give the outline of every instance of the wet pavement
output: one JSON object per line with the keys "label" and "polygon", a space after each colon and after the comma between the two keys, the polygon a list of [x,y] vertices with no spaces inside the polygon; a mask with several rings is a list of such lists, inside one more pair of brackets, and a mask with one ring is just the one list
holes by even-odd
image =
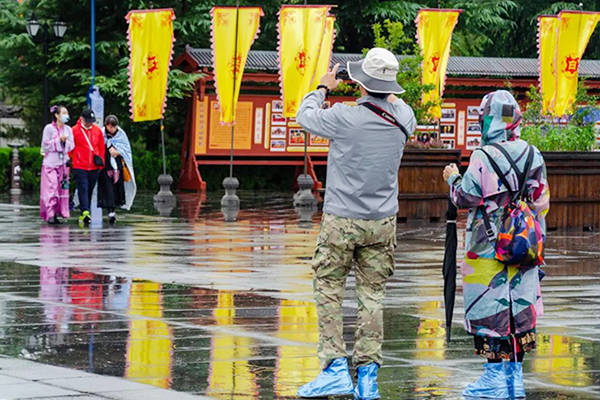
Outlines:
{"label": "wet pavement", "polygon": [[[221,193],[202,198],[192,195],[181,196],[170,217],[159,216],[143,195],[131,214],[122,216],[117,226],[78,227],[75,223],[59,226],[40,224],[34,198],[25,198],[21,207],[0,203],[0,354],[103,375],[120,377],[157,387],[224,399],[293,399],[298,386],[316,377],[319,368],[316,356],[317,319],[312,297],[310,260],[318,229],[318,214],[311,225],[299,224],[288,194],[241,194],[242,208],[237,223],[225,223],[217,208]],[[482,360],[473,356],[472,339],[462,331],[462,300],[459,288],[450,345],[445,339],[441,268],[445,225],[411,222],[399,225],[395,273],[388,286],[385,313],[384,367],[380,370],[380,389],[383,399],[460,399],[462,389],[481,374]],[[599,233],[551,232],[548,241],[546,277],[543,282],[545,313],[538,323],[538,349],[524,361],[527,399],[600,399],[600,237]],[[344,307],[344,334],[351,351],[355,321],[354,277],[350,275]],[[459,249],[465,235],[459,232]]]}

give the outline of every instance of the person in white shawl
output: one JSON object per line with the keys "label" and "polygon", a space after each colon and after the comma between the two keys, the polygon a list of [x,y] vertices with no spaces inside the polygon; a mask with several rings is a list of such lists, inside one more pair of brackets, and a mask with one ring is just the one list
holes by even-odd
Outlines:
{"label": "person in white shawl", "polygon": [[103,131],[106,149],[105,156],[105,165],[100,174],[97,187],[98,193],[98,206],[107,210],[110,225],[116,223],[116,208],[121,207],[127,210],[131,209],[136,192],[136,188],[131,147],[129,140],[123,129],[119,127],[119,123],[117,117],[113,115],[106,116]]}

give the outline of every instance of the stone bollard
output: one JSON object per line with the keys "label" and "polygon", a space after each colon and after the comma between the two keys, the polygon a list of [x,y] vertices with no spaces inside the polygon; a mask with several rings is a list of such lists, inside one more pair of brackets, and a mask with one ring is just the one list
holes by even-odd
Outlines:
{"label": "stone bollard", "polygon": [[237,178],[233,177],[228,177],[223,180],[223,186],[225,190],[225,194],[221,200],[222,211],[226,222],[236,222],[240,206],[240,202],[239,198],[236,194],[236,191],[239,186],[239,182]]}
{"label": "stone bollard", "polygon": [[297,213],[299,214],[300,222],[312,222],[312,217],[317,210],[317,201],[312,192],[314,182],[311,176],[307,174],[300,174],[297,180],[299,188],[298,192],[294,196],[294,207]]}
{"label": "stone bollard", "polygon": [[167,209],[169,215],[176,203],[176,196],[171,192],[170,185],[172,184],[173,180],[171,176],[167,174],[160,174],[157,180],[159,184],[160,189],[158,193],[154,196],[154,205],[161,215],[162,216],[167,216]]}
{"label": "stone bollard", "polygon": [[11,196],[17,196],[21,195],[22,191],[21,186],[21,170],[19,158],[19,148],[23,146],[22,144],[10,143],[9,145],[12,149],[11,176],[11,185],[10,192]]}

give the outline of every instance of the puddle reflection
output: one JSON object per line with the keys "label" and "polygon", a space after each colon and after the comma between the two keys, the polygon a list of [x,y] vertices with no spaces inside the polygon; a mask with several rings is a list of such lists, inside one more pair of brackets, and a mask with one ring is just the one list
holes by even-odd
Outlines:
{"label": "puddle reflection", "polygon": [[[171,329],[165,322],[158,320],[163,317],[163,308],[161,292],[162,284],[150,282],[132,282],[128,314],[133,317],[129,323],[129,336],[127,342],[125,377],[143,383],[164,388],[169,388],[171,384],[171,374],[173,337]],[[147,317],[147,319],[137,317]]]}
{"label": "puddle reflection", "polygon": [[[248,360],[253,356],[251,348],[253,344],[251,339],[220,332],[213,334],[211,342],[210,360],[207,395],[222,399],[245,399],[257,393],[256,375],[250,369]],[[233,292],[219,291],[217,298],[217,308],[212,312],[218,326],[233,326],[236,310]]]}

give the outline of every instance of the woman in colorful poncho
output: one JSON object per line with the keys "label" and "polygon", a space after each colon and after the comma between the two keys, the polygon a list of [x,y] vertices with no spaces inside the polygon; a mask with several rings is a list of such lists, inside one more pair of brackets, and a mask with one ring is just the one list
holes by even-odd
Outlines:
{"label": "woman in colorful poncho", "polygon": [[71,128],[66,124],[69,120],[69,114],[67,108],[59,105],[51,107],[52,122],[46,125],[43,131],[42,150],[44,157],[41,169],[40,200],[40,214],[41,218],[51,224],[61,224],[59,217],[68,218],[70,214],[69,209],[69,171],[66,165],[69,158],[69,152],[73,150],[74,146],[73,134]]}
{"label": "woman in colorful poncho", "polygon": [[106,117],[103,130],[105,145],[105,164],[103,169],[100,174],[98,182],[98,206],[107,210],[110,225],[116,223],[116,208],[121,207],[127,210],[131,208],[136,192],[136,188],[131,147],[127,136],[123,129],[119,127],[119,123],[117,117],[112,114]]}
{"label": "woman in colorful poncho", "polygon": [[[486,155],[481,151],[473,151],[467,172],[461,176],[456,165],[448,165],[444,171],[444,178],[450,186],[451,198],[458,208],[468,208],[465,257],[461,267],[462,272],[466,331],[474,336],[475,353],[487,358],[484,373],[479,380],[467,386],[462,395],[489,398],[517,398],[526,396],[523,383],[522,361],[525,353],[535,348],[535,332],[536,320],[542,313],[539,267],[520,268],[503,264],[495,259],[495,247],[486,234],[484,219],[479,207],[485,207],[493,229],[497,234],[504,210],[510,200],[509,191],[497,176]],[[491,155],[505,175],[513,190],[517,190],[518,182],[517,175],[501,152],[488,144],[498,143],[506,150],[522,172],[524,168],[530,146],[518,138],[521,115],[518,104],[509,92],[500,90],[484,96],[481,106],[482,114],[480,119],[483,149]],[[544,160],[538,149],[533,148],[534,155],[526,181],[526,201],[535,213],[545,236],[545,224],[544,219],[549,207],[549,191]]]}

